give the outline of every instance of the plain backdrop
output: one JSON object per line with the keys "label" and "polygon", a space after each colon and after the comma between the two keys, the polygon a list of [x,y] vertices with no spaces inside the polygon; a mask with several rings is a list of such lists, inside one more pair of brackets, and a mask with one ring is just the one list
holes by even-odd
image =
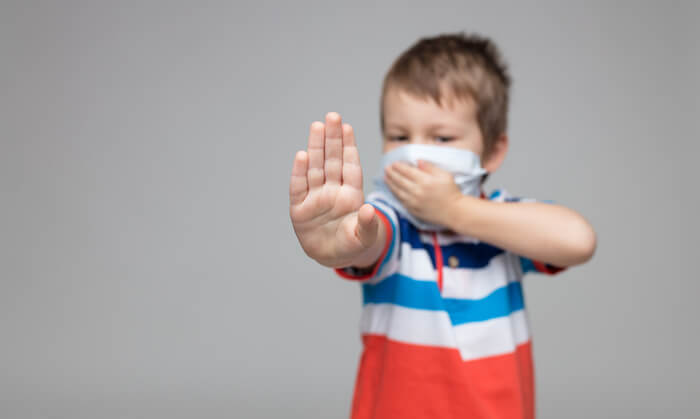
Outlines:
{"label": "plain backdrop", "polygon": [[343,418],[348,416],[359,353],[360,288],[307,258],[298,245],[288,216],[288,184],[294,152],[305,147],[310,123],[335,110],[355,127],[368,192],[380,158],[378,103],[382,77],[396,56],[421,37],[462,30],[490,35],[503,49],[514,78],[509,132],[512,146],[503,168],[488,180],[487,189],[503,187],[515,195],[554,200],[582,212],[596,228],[600,245],[592,262],[554,277],[528,276],[525,288],[533,333],[539,418],[687,418],[700,416],[698,297],[698,196],[700,33],[698,2],[347,2],[207,2],[3,1],[0,5],[0,415],[4,418]]}

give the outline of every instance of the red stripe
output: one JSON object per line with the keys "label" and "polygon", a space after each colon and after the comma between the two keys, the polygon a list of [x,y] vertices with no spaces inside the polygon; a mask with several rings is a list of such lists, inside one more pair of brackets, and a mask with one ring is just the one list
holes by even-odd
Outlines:
{"label": "red stripe", "polygon": [[443,276],[443,260],[441,248],[438,241],[436,232],[432,232],[436,263],[437,277],[437,284],[440,291],[442,290]]}
{"label": "red stripe", "polygon": [[396,342],[379,335],[363,335],[364,348],[357,377],[352,407],[352,419],[441,418],[481,418],[534,419],[534,378],[530,342],[519,345],[513,353],[464,362],[456,349],[434,347]]}
{"label": "red stripe", "polygon": [[532,260],[532,262],[534,266],[537,270],[539,272],[550,274],[555,274],[565,269],[566,268],[562,268],[549,265],[545,264],[541,262]]}
{"label": "red stripe", "polygon": [[339,268],[334,269],[336,273],[343,278],[351,280],[365,280],[374,277],[376,274],[389,249],[393,235],[393,231],[391,223],[383,213],[375,207],[374,209],[379,218],[384,223],[386,235],[386,243],[381,255],[373,268],[371,273],[361,276],[353,276],[344,271]]}

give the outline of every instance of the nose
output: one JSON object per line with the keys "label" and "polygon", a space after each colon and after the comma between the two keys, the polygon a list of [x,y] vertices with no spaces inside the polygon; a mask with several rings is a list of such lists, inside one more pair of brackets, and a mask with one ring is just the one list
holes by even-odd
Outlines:
{"label": "nose", "polygon": [[409,140],[410,145],[411,144],[431,144],[431,142],[430,138],[423,136],[411,136]]}

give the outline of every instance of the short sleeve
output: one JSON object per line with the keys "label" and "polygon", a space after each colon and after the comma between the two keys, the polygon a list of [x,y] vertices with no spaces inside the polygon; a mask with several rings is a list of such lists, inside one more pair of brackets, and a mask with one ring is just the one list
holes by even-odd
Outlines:
{"label": "short sleeve", "polygon": [[565,268],[559,267],[530,259],[525,257],[519,256],[520,266],[524,275],[529,272],[542,273],[552,275],[565,270]]}
{"label": "short sleeve", "polygon": [[373,267],[365,269],[350,266],[350,267],[339,268],[335,269],[336,274],[343,278],[350,280],[375,283],[396,272],[398,268],[400,239],[399,237],[398,218],[395,211],[386,203],[370,194],[367,202],[373,206],[380,221],[385,226],[386,236],[386,240],[383,251],[377,262]]}
{"label": "short sleeve", "polygon": [[[556,266],[521,256],[517,255],[517,257],[512,259],[518,264],[517,268],[522,274],[526,274],[530,272],[552,275],[561,272],[567,268]],[[489,199],[496,202],[542,202],[551,204],[554,202],[549,200],[541,201],[530,198],[524,198],[511,196],[505,189],[498,189],[489,194]]]}

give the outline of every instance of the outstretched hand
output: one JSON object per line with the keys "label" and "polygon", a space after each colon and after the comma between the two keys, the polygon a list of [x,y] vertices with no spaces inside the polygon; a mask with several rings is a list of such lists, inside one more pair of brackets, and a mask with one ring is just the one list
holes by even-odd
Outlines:
{"label": "outstretched hand", "polygon": [[295,232],[302,247],[309,256],[323,265],[331,267],[342,267],[351,265],[364,256],[377,242],[379,226],[378,218],[370,204],[364,204],[362,172],[352,127],[348,124],[343,124],[340,115],[334,112],[326,114],[326,124],[316,121],[311,124],[308,142],[308,150],[296,152],[290,182],[290,215]]}

